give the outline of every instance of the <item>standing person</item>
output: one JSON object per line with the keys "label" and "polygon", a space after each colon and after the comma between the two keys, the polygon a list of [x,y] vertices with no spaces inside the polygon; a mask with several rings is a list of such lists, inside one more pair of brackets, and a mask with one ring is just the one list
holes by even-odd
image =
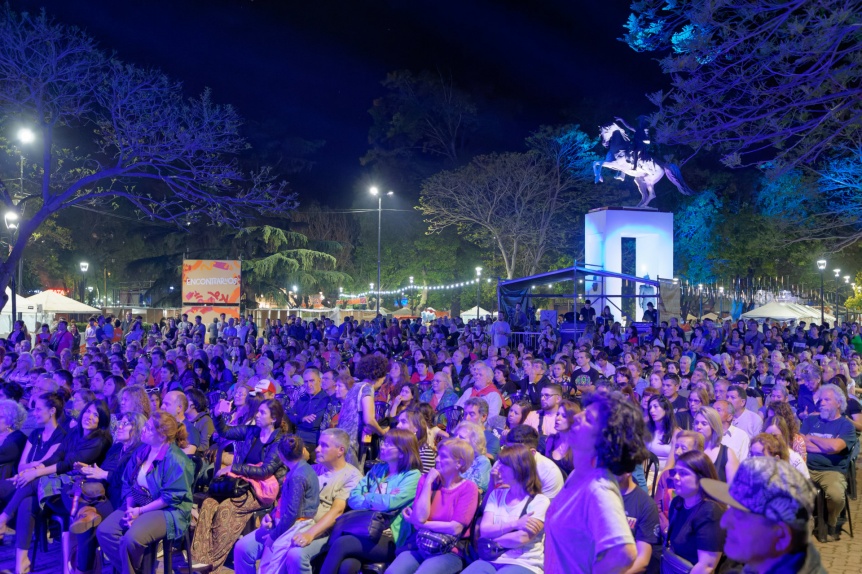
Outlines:
{"label": "standing person", "polygon": [[140,573],[145,551],[149,545],[162,539],[176,540],[182,537],[189,526],[193,504],[191,489],[193,465],[179,447],[185,442],[185,427],[163,411],[156,411],[144,426],[141,437],[144,446],[136,451],[125,468],[123,495],[126,503],[106,518],[97,528],[97,537],[103,552],[110,560],[112,565],[123,574]]}
{"label": "standing person", "polygon": [[631,473],[625,473],[617,477],[621,493],[623,498],[624,510],[634,537],[637,550],[637,557],[629,572],[645,572],[649,574],[658,574],[660,565],[661,545],[661,528],[658,508],[656,503],[643,488],[639,487],[633,478]]}
{"label": "standing person", "polygon": [[388,361],[380,355],[375,354],[362,357],[356,367],[356,382],[343,399],[338,421],[338,427],[348,433],[351,443],[351,450],[348,454],[348,461],[359,466],[371,441],[372,436],[376,434],[382,437],[386,432],[377,422],[374,401],[374,393],[383,383],[389,370]]}
{"label": "standing person", "polygon": [[528,448],[522,445],[516,445],[506,449],[501,455],[495,471],[502,486],[491,491],[485,504],[476,535],[482,539],[491,540],[506,551],[493,560],[477,560],[464,569],[464,574],[523,574],[527,573],[542,574],[544,567],[544,527],[545,515],[551,501],[542,494],[534,457]]}
{"label": "standing person", "polygon": [[667,537],[670,547],[664,551],[671,556],[668,551],[692,565],[691,572],[710,574],[715,571],[721,557],[725,535],[719,523],[725,507],[707,498],[701,485],[701,479],[718,480],[716,469],[707,455],[698,451],[684,452],[676,461],[673,468],[668,471],[677,495],[671,502]]}
{"label": "standing person", "polygon": [[546,516],[545,571],[574,573],[598,571],[612,573],[625,572],[634,562],[637,556],[637,548],[626,518],[618,483],[614,474],[630,473],[648,455],[644,442],[646,431],[643,416],[637,407],[617,392],[607,395],[596,393],[589,397],[585,410],[575,418],[575,423],[567,435],[576,471],[568,479],[560,495],[554,498]]}
{"label": "standing person", "polygon": [[493,345],[498,348],[508,347],[509,341],[512,332],[512,328],[506,320],[506,314],[501,310],[498,314],[497,320],[491,325],[490,329]]}
{"label": "standing person", "polygon": [[667,397],[660,395],[652,395],[648,401],[648,428],[653,438],[647,445],[648,450],[657,456],[659,464],[658,473],[664,470],[671,452],[673,437],[677,429],[676,417],[671,404]]}
{"label": "standing person", "polygon": [[811,483],[788,463],[769,457],[752,457],[741,463],[736,479],[730,485],[705,478],[701,480],[701,486],[707,496],[728,507],[721,519],[720,525],[726,532],[724,551],[730,559],[745,564],[745,571],[759,574],[784,573],[826,574],[816,547],[810,542],[809,523],[813,513],[816,492]]}

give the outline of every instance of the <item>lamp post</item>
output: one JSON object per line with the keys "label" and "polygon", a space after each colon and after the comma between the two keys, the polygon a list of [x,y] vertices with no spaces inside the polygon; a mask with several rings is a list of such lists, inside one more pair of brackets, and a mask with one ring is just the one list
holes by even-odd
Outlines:
{"label": "lamp post", "polygon": [[480,318],[480,301],[481,279],[482,267],[480,266],[475,267],[477,278],[477,323]]}
{"label": "lamp post", "polygon": [[[21,144],[27,145],[35,141],[35,133],[29,128],[24,127],[18,130],[17,137]],[[24,193],[23,183],[24,181],[24,166],[25,158],[21,147],[20,152],[19,193],[23,199]],[[16,288],[20,289],[23,282],[23,252],[18,261],[18,273],[17,282],[15,282]],[[18,318],[15,314],[14,292],[13,295],[13,321]],[[15,229],[18,229],[17,223]],[[17,213],[16,218],[17,221]]]}
{"label": "lamp post", "polygon": [[699,322],[702,322],[703,316],[703,286],[702,284],[698,284],[699,300]]}
{"label": "lamp post", "polygon": [[719,288],[719,299],[720,305],[719,320],[719,324],[722,324],[723,318],[723,307],[724,287],[722,286],[720,287]]}
{"label": "lamp post", "polygon": [[[845,302],[845,324],[850,321],[849,320],[849,310]],[[845,284],[850,285],[850,281],[851,277],[850,275],[846,275],[842,278],[844,278]]]}
{"label": "lamp post", "polygon": [[821,311],[821,325],[825,322],[824,299],[824,272],[827,265],[827,261],[825,259],[817,260],[817,266],[820,273],[821,283],[820,289]]}
{"label": "lamp post", "polygon": [[[376,314],[380,315],[380,295],[381,273],[381,235],[382,213],[382,195],[377,187],[370,187],[369,192],[378,198],[378,246],[377,269],[377,273]],[[389,191],[385,194],[390,197],[395,194],[392,191]]]}
{"label": "lamp post", "polygon": [[81,302],[84,302],[84,289],[85,275],[88,270],[89,266],[88,262],[80,262],[80,270],[82,275],[81,288],[80,287]]}

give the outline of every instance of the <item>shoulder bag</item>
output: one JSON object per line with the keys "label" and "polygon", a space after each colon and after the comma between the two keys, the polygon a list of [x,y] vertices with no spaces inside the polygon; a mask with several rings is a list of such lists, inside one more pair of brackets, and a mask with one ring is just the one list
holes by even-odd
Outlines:
{"label": "shoulder bag", "polygon": [[[662,551],[660,574],[689,574],[692,570],[694,566],[691,562],[680,556],[673,551],[670,546],[671,533],[669,525],[664,547]],[[689,515],[684,525],[688,524],[697,510],[697,506]]]}
{"label": "shoulder bag", "polygon": [[[493,539],[484,537],[480,537],[476,542],[476,550],[480,560],[491,562],[497,559],[510,549],[502,547]],[[531,495],[527,500],[519,517],[519,519],[524,516],[527,512],[528,507],[535,497],[535,495]],[[479,516],[483,515],[487,502],[487,498],[483,503]]]}
{"label": "shoulder bag", "polygon": [[[460,539],[460,536],[437,532],[426,528],[422,528],[417,531],[415,538],[415,543],[418,551],[424,560],[436,556],[446,554],[451,552]],[[432,501],[434,495],[437,491],[432,494]]]}

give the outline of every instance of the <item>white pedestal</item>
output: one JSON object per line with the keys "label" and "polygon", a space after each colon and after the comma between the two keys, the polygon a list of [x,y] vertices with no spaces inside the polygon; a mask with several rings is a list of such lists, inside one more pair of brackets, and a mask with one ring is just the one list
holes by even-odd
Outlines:
{"label": "white pedestal", "polygon": [[[622,238],[636,238],[636,270],[634,274],[642,278],[648,275],[650,279],[674,277],[673,256],[673,214],[649,209],[607,207],[593,210],[585,216],[585,261],[587,268],[592,267],[622,274]],[[606,277],[604,281],[604,291],[600,280],[585,280],[586,297],[592,299],[592,305],[599,314],[605,305],[610,305],[613,314],[619,318],[622,299],[618,296],[622,293],[622,279]],[[642,320],[643,311],[637,304],[636,320]],[[640,284],[635,287],[637,294]]]}

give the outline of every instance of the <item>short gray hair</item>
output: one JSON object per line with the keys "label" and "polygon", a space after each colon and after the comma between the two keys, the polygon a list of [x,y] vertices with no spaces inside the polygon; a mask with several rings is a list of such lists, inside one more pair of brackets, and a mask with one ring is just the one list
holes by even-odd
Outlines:
{"label": "short gray hair", "polygon": [[20,430],[25,422],[27,415],[27,413],[23,406],[12,400],[8,399],[0,400],[0,419],[3,419],[12,430]]}
{"label": "short gray hair", "polygon": [[328,429],[324,429],[321,433],[321,437],[326,436],[334,442],[340,447],[343,448],[346,455],[350,450],[350,438],[347,432],[342,429],[336,428],[332,428]]}

